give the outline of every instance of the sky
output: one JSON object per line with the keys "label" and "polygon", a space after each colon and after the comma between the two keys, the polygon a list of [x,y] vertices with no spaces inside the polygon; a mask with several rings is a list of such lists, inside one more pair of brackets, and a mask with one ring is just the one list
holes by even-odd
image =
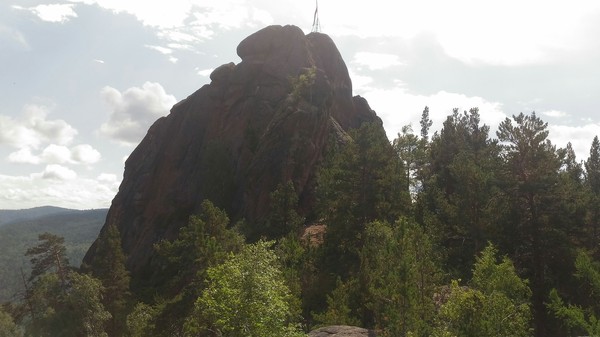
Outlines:
{"label": "sky", "polygon": [[[69,1],[1,0],[0,5],[0,209],[19,209],[48,205],[79,209],[108,208],[122,180],[124,162],[155,120],[168,114],[172,106],[209,82],[210,72],[221,64],[241,61],[234,51],[242,39],[270,24],[295,24],[310,33],[316,1],[222,0],[172,0],[166,1],[120,0],[73,0]],[[550,140],[560,148],[571,142],[580,161],[586,159],[594,136],[600,131],[600,1],[509,0],[499,1],[461,0],[384,1],[320,0],[319,5],[320,31],[332,37],[347,64],[353,83],[354,94],[363,96],[382,119],[389,138],[393,140],[404,125],[411,124],[418,135],[421,110],[429,105],[434,130],[438,130],[454,107],[463,111],[478,106],[483,121],[494,131],[502,120],[517,114],[534,112],[549,124]]]}

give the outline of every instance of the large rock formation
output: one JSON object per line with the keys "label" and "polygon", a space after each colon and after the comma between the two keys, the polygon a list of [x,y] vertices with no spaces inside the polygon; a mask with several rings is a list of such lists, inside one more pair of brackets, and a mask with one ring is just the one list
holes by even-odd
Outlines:
{"label": "large rock formation", "polygon": [[[129,269],[134,279],[151,278],[155,259],[153,244],[163,238],[172,239],[191,214],[196,213],[203,199],[209,199],[228,212],[233,219],[246,218],[250,223],[260,220],[269,209],[269,195],[280,182],[292,181],[299,196],[301,212],[309,210],[314,202],[314,182],[316,169],[331,136],[344,139],[346,130],[360,126],[364,122],[380,121],[363,98],[352,96],[352,86],[345,63],[332,40],[326,35],[317,33],[305,34],[296,26],[269,26],[248,37],[239,44],[237,51],[242,60],[239,64],[225,64],[214,70],[210,77],[211,82],[174,106],[169,115],[156,121],[143,140],[126,161],[123,181],[109,211],[103,231],[110,225],[116,225],[120,231]],[[95,248],[93,244],[83,262],[93,267]]]}

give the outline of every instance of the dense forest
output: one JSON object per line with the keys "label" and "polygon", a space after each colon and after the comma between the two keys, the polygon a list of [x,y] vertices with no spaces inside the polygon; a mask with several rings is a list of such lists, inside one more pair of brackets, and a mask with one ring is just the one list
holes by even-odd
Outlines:
{"label": "dense forest", "polygon": [[300,336],[317,326],[342,324],[373,328],[379,336],[600,336],[600,223],[600,140],[594,137],[588,159],[578,162],[570,145],[558,149],[548,138],[548,125],[533,113],[516,115],[501,122],[495,135],[490,135],[490,127],[481,123],[478,109],[452,112],[439,132],[430,135],[431,121],[428,108],[422,112],[420,134],[405,126],[392,143],[388,142],[380,125],[366,124],[351,131],[345,142],[331,142],[317,178],[317,207],[305,217],[298,215],[298,198],[292,183],[282,183],[271,194],[269,215],[257,223],[231,222],[225,212],[207,199],[174,241],[161,241],[154,246],[161,258],[161,274],[165,279],[158,285],[131,285],[117,228],[113,226],[102,232],[97,244],[100,261],[94,270],[71,266],[65,253],[64,238],[46,233],[24,253],[32,261],[31,273],[22,279],[26,290],[20,300],[4,304],[0,313],[0,336]]}
{"label": "dense forest", "polygon": [[0,210],[0,303],[18,298],[24,290],[21,272],[28,275],[31,269],[28,257],[24,256],[24,252],[30,247],[35,245],[40,234],[47,232],[64,237],[67,257],[72,264],[78,266],[89,247],[98,234],[106,217],[108,209],[86,210],[74,210],[51,207],[41,207],[25,210]]}

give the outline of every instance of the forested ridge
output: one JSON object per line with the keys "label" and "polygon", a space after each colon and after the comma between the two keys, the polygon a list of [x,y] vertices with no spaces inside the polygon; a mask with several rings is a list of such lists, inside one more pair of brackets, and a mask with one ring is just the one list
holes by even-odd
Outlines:
{"label": "forested ridge", "polygon": [[501,122],[493,136],[489,126],[481,124],[478,108],[462,112],[455,109],[438,132],[430,134],[429,109],[424,108],[418,134],[407,125],[390,144],[379,124],[367,123],[351,131],[345,141],[329,143],[316,183],[317,207],[302,217],[298,211],[298,196],[291,182],[282,182],[270,195],[270,213],[255,223],[231,222],[225,212],[206,199],[199,214],[192,216],[174,241],[163,240],[154,246],[161,259],[154,264],[165,278],[156,284],[131,285],[117,227],[111,226],[102,232],[97,244],[96,268],[70,266],[61,236],[41,234],[38,243],[24,252],[32,264],[31,273],[22,278],[26,290],[19,300],[4,304],[0,316],[0,336],[50,336],[301,336],[317,326],[344,324],[372,328],[381,336],[600,336],[600,250],[600,142],[597,136],[591,142],[589,158],[579,161],[570,145],[558,149],[548,138],[548,125],[534,113],[516,115]]}
{"label": "forested ridge", "polygon": [[39,235],[48,232],[65,238],[66,254],[73,265],[79,265],[91,243],[97,236],[106,217],[107,209],[89,210],[73,210],[51,207],[40,207],[26,210],[0,210],[0,303],[13,299],[24,290],[21,274],[21,268],[26,275],[31,271],[29,260],[24,254],[27,248],[35,245]]}

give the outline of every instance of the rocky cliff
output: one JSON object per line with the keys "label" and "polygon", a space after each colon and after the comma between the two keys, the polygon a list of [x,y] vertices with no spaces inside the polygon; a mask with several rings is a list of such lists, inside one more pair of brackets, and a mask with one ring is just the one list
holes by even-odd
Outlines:
{"label": "rocky cliff", "polygon": [[[191,214],[195,213],[204,199],[209,199],[228,212],[233,219],[246,218],[250,223],[260,220],[268,210],[270,194],[280,182],[292,181],[299,196],[300,212],[310,210],[314,202],[314,183],[316,169],[331,137],[344,139],[346,130],[360,126],[364,122],[381,122],[364,98],[352,96],[352,86],[345,63],[331,38],[321,33],[305,34],[296,26],[269,26],[244,39],[236,50],[242,62],[225,64],[212,71],[210,83],[175,105],[169,115],[156,121],[126,162],[123,181],[112,203],[103,230],[110,225],[116,225],[120,230],[124,251],[128,257],[127,264],[134,279],[151,277],[155,258],[153,244],[163,238],[172,239]],[[83,262],[94,267],[95,244],[91,246]]]}

